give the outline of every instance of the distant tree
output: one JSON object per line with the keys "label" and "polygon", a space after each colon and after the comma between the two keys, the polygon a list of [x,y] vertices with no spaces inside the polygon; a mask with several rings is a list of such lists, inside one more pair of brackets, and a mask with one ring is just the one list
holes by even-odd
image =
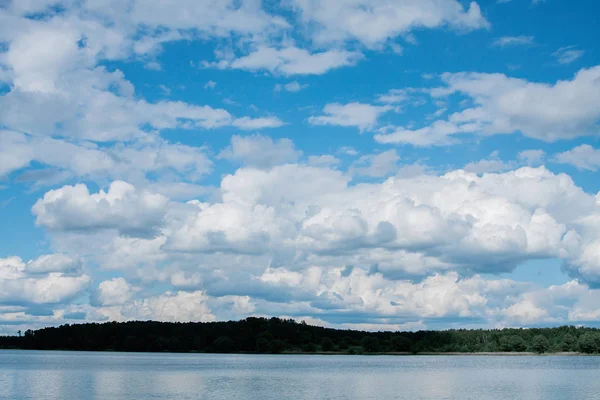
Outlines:
{"label": "distant tree", "polygon": [[345,336],[338,342],[338,348],[341,350],[347,350],[353,343],[353,341],[351,337]]}
{"label": "distant tree", "polygon": [[411,341],[407,338],[403,336],[396,335],[391,338],[390,343],[391,347],[393,351],[402,352],[407,352],[411,351],[412,345]]}
{"label": "distant tree", "polygon": [[563,336],[561,346],[561,350],[569,352],[570,351],[574,351],[576,347],[577,342],[574,336],[568,333]]}
{"label": "distant tree", "polygon": [[378,352],[380,349],[380,344],[377,338],[372,336],[365,336],[361,341],[361,345],[366,352]]}
{"label": "distant tree", "polygon": [[326,337],[322,339],[321,343],[321,347],[322,351],[328,352],[333,350],[334,348],[334,343],[331,338],[327,337]]}
{"label": "distant tree", "polygon": [[[566,326],[554,328],[471,330],[425,331],[396,333],[386,332],[366,332],[334,329],[297,323],[290,319],[250,317],[240,321],[196,323],[174,323],[147,321],[112,322],[65,325],[21,332],[21,336],[0,336],[0,348],[92,350],[97,351],[129,350],[134,351],[168,351],[181,352],[196,351],[219,352],[243,352],[278,353],[286,350],[312,352],[318,349],[338,349],[353,354],[371,353],[384,351],[437,352],[523,351],[527,349],[549,352],[582,350],[590,354],[600,352],[600,329]],[[550,346],[547,350],[543,339],[533,339],[539,335],[545,336]],[[325,340],[321,338],[329,338],[334,345]]]}
{"label": "distant tree", "polygon": [[235,344],[234,340],[229,337],[230,336],[222,336],[217,338],[216,338],[212,346],[214,351],[220,353],[230,353],[234,351],[235,351],[236,344]]}
{"label": "distant tree", "polygon": [[264,353],[268,352],[269,345],[269,341],[264,337],[258,337],[260,338],[256,339],[256,351],[260,353]]}
{"label": "distant tree", "polygon": [[585,353],[590,354],[598,352],[600,348],[599,343],[600,345],[599,334],[597,333],[588,332],[583,334],[578,341],[578,347],[579,351]]}
{"label": "distant tree", "polygon": [[532,347],[535,352],[539,354],[542,354],[548,351],[549,347],[550,347],[548,339],[545,336],[541,335],[536,335],[533,339],[532,343]]}
{"label": "distant tree", "polygon": [[526,346],[525,342],[521,336],[517,335],[512,335],[506,336],[501,337],[499,342],[501,351],[508,352],[522,352],[526,350]]}
{"label": "distant tree", "polygon": [[307,352],[308,353],[313,353],[317,351],[316,346],[314,343],[310,342],[308,343],[306,343],[303,347],[303,351]]}
{"label": "distant tree", "polygon": [[205,339],[203,336],[195,336],[193,340],[193,348],[196,350],[203,350],[205,347],[206,346]]}
{"label": "distant tree", "polygon": [[282,352],[284,350],[286,346],[284,341],[278,339],[274,339],[269,342],[268,349],[270,353],[274,354],[278,354]]}

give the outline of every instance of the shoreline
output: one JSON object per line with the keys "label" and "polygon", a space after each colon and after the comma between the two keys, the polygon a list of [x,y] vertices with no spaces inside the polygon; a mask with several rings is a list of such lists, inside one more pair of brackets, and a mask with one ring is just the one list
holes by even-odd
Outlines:
{"label": "shoreline", "polygon": [[489,357],[493,356],[502,357],[588,357],[600,356],[600,354],[589,354],[578,352],[552,352],[546,353],[524,352],[475,352],[471,353],[461,352],[423,352],[419,353],[403,352],[385,352],[371,353],[353,354],[346,352],[292,352],[270,353],[241,352],[231,353],[201,352],[197,351],[179,352],[174,352],[164,351],[160,352],[132,351],[96,350],[53,349],[31,349],[9,348],[0,348],[0,351],[22,351],[26,352],[35,351],[87,353],[110,353],[133,354],[187,354],[226,355],[263,355],[276,356],[280,355],[287,356],[291,355],[306,356],[310,355],[327,356],[391,356],[404,357],[411,356],[415,357],[424,356],[463,356],[479,357],[484,356]]}

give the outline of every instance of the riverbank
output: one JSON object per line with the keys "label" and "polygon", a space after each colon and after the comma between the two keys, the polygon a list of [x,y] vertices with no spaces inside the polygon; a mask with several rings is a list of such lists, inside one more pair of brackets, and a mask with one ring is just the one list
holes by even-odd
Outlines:
{"label": "riverbank", "polygon": [[284,355],[292,355],[307,356],[311,355],[326,356],[397,356],[401,357],[414,356],[483,356],[514,357],[532,356],[549,357],[566,357],[599,356],[600,354],[589,354],[578,352],[552,352],[546,353],[524,352],[474,352],[470,353],[460,352],[424,352],[420,353],[402,352],[353,353],[343,352],[325,352],[321,351],[313,352],[308,352],[286,351],[279,353],[234,352],[230,353],[218,352],[220,353],[195,351],[178,352],[168,351],[122,351],[109,349],[103,350],[85,350],[63,349],[33,349],[11,348],[0,348],[0,351],[17,351],[30,352],[39,351],[62,352],[83,352],[106,353],[161,354],[212,354],[235,355],[267,355],[271,356]]}
{"label": "riverbank", "polygon": [[404,352],[386,352],[354,354],[346,352],[313,352],[309,353],[305,352],[284,352],[280,354],[291,355],[358,355],[381,356],[593,356],[598,354],[588,354],[577,352],[549,352],[545,353],[527,352],[422,352],[418,353]]}

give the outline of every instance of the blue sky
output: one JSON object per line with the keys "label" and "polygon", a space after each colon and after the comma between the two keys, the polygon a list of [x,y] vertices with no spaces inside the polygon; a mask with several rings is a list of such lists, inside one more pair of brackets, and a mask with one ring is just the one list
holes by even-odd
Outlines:
{"label": "blue sky", "polygon": [[0,333],[71,322],[142,319],[206,321],[243,318],[252,315],[293,317],[326,326],[367,329],[404,329],[597,324],[600,319],[600,186],[597,178],[600,167],[600,51],[598,44],[600,5],[595,1],[535,0],[489,0],[474,2],[451,0],[236,1],[146,0],[0,0]]}

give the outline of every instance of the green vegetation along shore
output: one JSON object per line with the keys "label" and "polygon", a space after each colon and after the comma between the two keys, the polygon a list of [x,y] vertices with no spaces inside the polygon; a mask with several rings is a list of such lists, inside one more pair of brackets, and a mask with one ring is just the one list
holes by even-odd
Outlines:
{"label": "green vegetation along shore", "polygon": [[566,326],[551,328],[510,329],[494,330],[459,330],[404,332],[369,332],[326,328],[286,319],[272,318],[249,318],[239,321],[198,323],[170,323],[153,321],[93,323],[60,326],[27,331],[17,336],[0,336],[0,348],[11,349],[158,352],[261,353],[382,354],[515,354],[550,353],[573,354],[592,354],[600,352],[600,330],[593,328]]}

